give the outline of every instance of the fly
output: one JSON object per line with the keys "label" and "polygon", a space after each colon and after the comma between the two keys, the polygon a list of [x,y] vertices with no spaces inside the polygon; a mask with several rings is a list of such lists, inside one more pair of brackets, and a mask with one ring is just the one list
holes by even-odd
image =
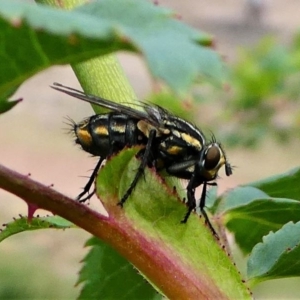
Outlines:
{"label": "fly", "polygon": [[111,112],[92,116],[79,123],[72,124],[77,143],[87,152],[100,158],[89,180],[81,193],[77,197],[78,201],[83,202],[90,198],[95,191],[89,194],[90,189],[103,162],[108,157],[117,153],[126,147],[140,145],[142,149],[137,154],[141,162],[133,180],[123,197],[119,201],[118,205],[122,206],[126,201],[133,191],[147,166],[155,167],[157,171],[165,169],[168,174],[175,177],[188,180],[187,191],[187,203],[188,209],[181,223],[186,223],[192,211],[196,208],[195,189],[201,185],[203,186],[199,207],[212,233],[217,236],[216,232],[210,222],[205,210],[205,205],[207,185],[214,185],[220,168],[225,165],[225,172],[228,177],[232,174],[232,168],[228,161],[221,145],[213,137],[211,141],[207,141],[202,131],[190,123],[172,114],[165,109],[159,106],[141,102],[140,110],[99,97],[86,94],[80,91],[54,82],[52,88],[89,103],[110,109]]}

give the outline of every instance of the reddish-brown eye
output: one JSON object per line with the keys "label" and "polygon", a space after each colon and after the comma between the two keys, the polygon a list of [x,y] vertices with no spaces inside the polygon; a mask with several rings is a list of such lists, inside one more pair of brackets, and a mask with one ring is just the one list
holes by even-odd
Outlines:
{"label": "reddish-brown eye", "polygon": [[217,146],[214,145],[209,148],[208,149],[206,154],[204,166],[206,170],[211,170],[215,168],[216,168],[219,163],[221,157],[220,150],[218,146]]}

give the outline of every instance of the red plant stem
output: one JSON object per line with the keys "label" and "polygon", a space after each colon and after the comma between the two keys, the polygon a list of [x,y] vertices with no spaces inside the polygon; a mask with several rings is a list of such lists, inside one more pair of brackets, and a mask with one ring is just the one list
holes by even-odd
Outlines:
{"label": "red plant stem", "polygon": [[184,269],[184,265],[176,262],[176,253],[170,253],[165,249],[160,247],[159,243],[154,244],[150,237],[141,237],[132,224],[123,222],[115,216],[110,217],[106,217],[48,187],[33,180],[29,177],[20,174],[5,167],[0,164],[0,188],[12,193],[29,203],[54,213],[70,221],[94,235],[112,246],[132,263],[164,293],[168,298],[175,299],[226,299],[227,297],[207,278],[201,278],[201,274],[194,274],[193,270]]}

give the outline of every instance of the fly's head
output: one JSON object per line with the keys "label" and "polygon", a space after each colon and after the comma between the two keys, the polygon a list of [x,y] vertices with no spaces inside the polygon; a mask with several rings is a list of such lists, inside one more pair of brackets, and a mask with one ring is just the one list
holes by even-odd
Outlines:
{"label": "fly's head", "polygon": [[217,178],[219,169],[223,166],[225,166],[225,172],[228,177],[232,174],[232,168],[227,159],[224,151],[220,144],[215,141],[213,141],[204,148],[202,154],[200,158],[198,168],[199,166],[199,172],[201,176],[205,181],[209,181],[213,180]]}

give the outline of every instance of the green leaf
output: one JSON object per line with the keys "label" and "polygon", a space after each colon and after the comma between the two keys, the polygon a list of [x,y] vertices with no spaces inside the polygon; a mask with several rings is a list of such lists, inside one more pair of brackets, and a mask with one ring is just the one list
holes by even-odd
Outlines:
{"label": "green leaf", "polygon": [[121,50],[128,50],[143,54],[154,77],[164,80],[175,91],[184,91],[191,85],[193,80],[202,75],[219,80],[222,73],[222,65],[217,54],[203,46],[208,43],[209,37],[189,27],[176,19],[170,11],[152,4],[147,1],[131,0],[106,0],[93,2],[71,11],[64,11],[46,6],[27,3],[22,1],[2,0],[0,4],[0,60],[6,63],[0,65],[0,94],[23,81],[37,72],[53,65],[60,64],[77,63],[98,56]]}
{"label": "green leaf", "polygon": [[147,299],[161,299],[161,296],[143,279],[129,262],[108,245],[96,238],[91,238],[85,245],[92,247],[83,261],[84,265],[80,272],[80,275],[77,284],[82,283],[84,284],[80,294],[79,299],[128,299],[132,300]]}
{"label": "green leaf", "polygon": [[14,100],[10,101],[7,101],[7,99],[0,98],[0,114],[4,113],[11,109],[17,104],[21,101],[23,100],[21,99]]}
{"label": "green leaf", "polygon": [[266,280],[290,277],[300,276],[299,260],[300,252],[299,235],[300,237],[300,222],[295,224],[290,222],[274,233],[272,232],[263,238],[263,242],[255,246],[248,261],[248,277],[255,283]]}
{"label": "green leaf", "polygon": [[[186,212],[187,208],[178,197],[172,186],[168,187],[163,179],[153,169],[145,168],[144,177],[138,183],[135,189],[124,205],[123,209],[116,205],[131,184],[140,163],[135,157],[137,149],[131,148],[121,152],[115,157],[109,160],[99,172],[97,180],[97,193],[109,215],[109,222],[113,222],[113,227],[120,227],[122,232],[126,232],[126,238],[122,244],[122,252],[129,248],[128,259],[133,263],[137,263],[136,267],[149,267],[157,271],[153,276],[154,284],[165,270],[176,269],[185,270],[185,276],[199,280],[200,286],[208,284],[209,290],[215,283],[221,291],[230,298],[245,298],[249,297],[243,288],[240,276],[230,260],[216,241],[208,227],[204,226],[203,220],[193,213],[186,224],[180,223]],[[135,245],[142,248],[141,252],[131,250]],[[182,274],[177,274],[177,280],[182,278]],[[218,266],[218,271],[211,267],[213,265]],[[235,289],[231,288],[234,281]],[[241,282],[241,286],[236,283]],[[172,283],[168,281],[167,285]]]}
{"label": "green leaf", "polygon": [[300,208],[299,201],[291,199],[268,197],[264,192],[252,187],[240,187],[227,194],[219,203],[219,213],[222,212],[223,221],[229,230],[234,233],[236,241],[244,253],[249,253],[255,245],[261,241],[263,236],[268,234],[271,230],[275,231],[279,229],[285,224],[290,221],[296,222],[300,220]]}
{"label": "green leaf", "polygon": [[9,223],[5,224],[5,228],[1,230],[0,235],[0,242],[5,239],[15,234],[26,231],[30,231],[34,230],[50,228],[60,229],[64,229],[68,228],[75,227],[73,224],[66,220],[58,216],[40,217],[36,217],[32,218],[30,222],[28,221],[27,217],[22,216],[18,219],[14,219],[14,221]]}
{"label": "green leaf", "polygon": [[11,109],[17,104],[21,101],[22,101],[22,98],[15,100],[8,101],[7,99],[9,98],[15,93],[16,89],[15,87],[8,90],[0,96],[0,114],[5,112]]}
{"label": "green leaf", "polygon": [[268,197],[268,195],[262,191],[256,188],[247,186],[245,187],[238,187],[225,194],[225,196],[219,198],[215,203],[215,210],[219,213],[225,212],[238,207],[246,205],[250,203],[255,199],[263,198]]}
{"label": "green leaf", "polygon": [[296,200],[300,200],[300,166],[285,173],[273,176],[266,179],[251,183],[249,184],[267,193],[270,197],[289,198]]}

